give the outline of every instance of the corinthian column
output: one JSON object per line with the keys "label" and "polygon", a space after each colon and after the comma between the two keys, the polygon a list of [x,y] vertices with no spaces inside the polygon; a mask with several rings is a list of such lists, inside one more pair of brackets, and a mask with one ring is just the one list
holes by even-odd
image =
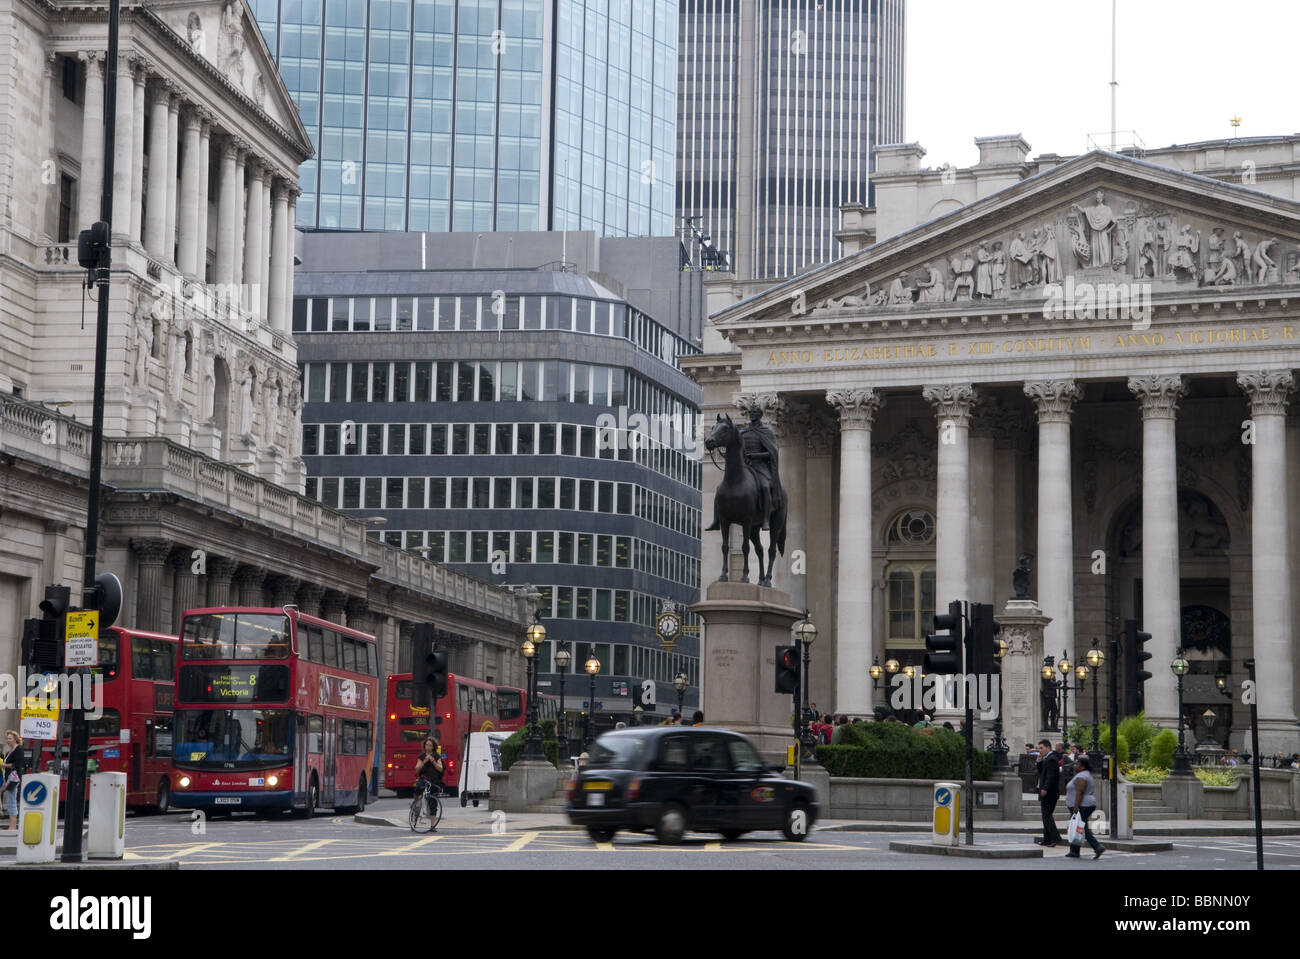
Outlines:
{"label": "corinthian column", "polygon": [[248,156],[248,144],[240,140],[236,146],[234,193],[235,212],[234,216],[233,283],[244,283],[244,260],[245,193],[246,167]]}
{"label": "corinthian column", "polygon": [[159,539],[131,540],[131,548],[137,558],[137,570],[135,622],[138,628],[153,632],[160,632],[166,627],[162,603],[164,579],[164,571],[172,545],[169,541]]}
{"label": "corinthian column", "polygon": [[201,119],[196,109],[189,109],[184,120],[184,154],[181,187],[179,258],[178,267],[182,274],[193,275],[198,273],[199,227],[199,198],[201,153],[200,146]]}
{"label": "corinthian column", "polygon": [[273,185],[273,200],[268,312],[267,321],[269,326],[286,334],[290,333],[289,312],[286,294],[286,283],[288,276],[285,265],[289,228],[287,191],[283,180],[277,179]]}
{"label": "corinthian column", "polygon": [[131,208],[133,173],[133,164],[137,161],[133,153],[134,139],[134,121],[133,114],[135,98],[134,64],[121,56],[118,68],[115,125],[114,195],[112,215],[114,236],[129,238],[131,230]]}
{"label": "corinthian column", "polygon": [[201,582],[199,575],[193,573],[193,550],[188,545],[176,549],[169,557],[169,563],[174,572],[173,581],[173,614],[170,628],[173,633],[179,633],[183,613],[190,609],[200,608],[202,601],[200,590]]}
{"label": "corinthian column", "polygon": [[170,85],[166,80],[159,80],[151,92],[149,166],[147,215],[145,222],[144,244],[148,252],[159,259],[166,258],[165,240],[167,201],[167,143]]}
{"label": "corinthian column", "polygon": [[874,644],[872,606],[873,571],[872,561],[871,434],[875,413],[884,404],[884,396],[871,388],[845,391],[827,391],[827,402],[839,413],[841,457],[839,477],[836,660],[836,710],[858,716],[872,715],[873,695],[869,672]]}
{"label": "corinthian column", "polygon": [[1300,737],[1294,705],[1292,680],[1294,656],[1291,611],[1292,596],[1288,548],[1288,495],[1286,411],[1295,382],[1290,370],[1239,373],[1237,381],[1250,400],[1253,429],[1251,514],[1252,530],[1252,629],[1262,753],[1293,752],[1300,746]]}
{"label": "corinthian column", "polygon": [[970,477],[969,425],[976,394],[970,383],[924,387],[922,397],[935,407],[938,426],[936,549],[936,609],[945,609],[952,600],[967,600],[969,591],[969,545]]}
{"label": "corinthian column", "polygon": [[134,73],[133,96],[132,151],[131,211],[130,236],[136,242],[143,242],[142,221],[144,170],[146,91],[148,76],[147,68],[142,63]]}
{"label": "corinthian column", "polygon": [[211,115],[206,111],[200,111],[199,160],[198,159],[199,172],[197,207],[197,250],[195,271],[200,282],[207,282],[208,229],[209,217],[209,184]]}
{"label": "corinthian column", "polygon": [[243,279],[246,289],[243,300],[245,309],[256,316],[260,314],[261,291],[262,207],[263,164],[254,160],[250,166],[249,174],[243,272]]}
{"label": "corinthian column", "polygon": [[164,231],[164,259],[174,263],[176,254],[177,188],[178,165],[180,96],[177,94],[170,98],[168,109],[167,148],[166,205],[166,217]]}
{"label": "corinthian column", "polygon": [[1074,380],[1026,381],[1023,392],[1036,404],[1039,428],[1037,538],[1037,597],[1042,613],[1053,618],[1044,631],[1044,650],[1056,656],[1059,650],[1069,650],[1071,661],[1075,660],[1074,611],[1074,589],[1070,425],[1073,405],[1083,394]]}
{"label": "corinthian column", "polygon": [[230,284],[235,282],[235,242],[237,199],[237,151],[235,141],[227,135],[221,142],[221,158],[218,197],[216,248],[217,252],[215,281],[220,284]]}
{"label": "corinthian column", "polygon": [[80,52],[79,57],[86,67],[86,74],[82,130],[81,177],[79,185],[79,222],[71,231],[75,236],[81,229],[87,229],[99,219],[104,167],[103,119],[104,95],[103,54],[93,51]]}
{"label": "corinthian column", "polygon": [[1152,679],[1145,684],[1145,712],[1152,721],[1166,725],[1177,722],[1176,682],[1168,667],[1181,643],[1181,621],[1175,420],[1177,405],[1186,388],[1180,375],[1157,376],[1130,377],[1127,385],[1141,403],[1143,426],[1142,475],[1142,594],[1141,629],[1151,634]]}

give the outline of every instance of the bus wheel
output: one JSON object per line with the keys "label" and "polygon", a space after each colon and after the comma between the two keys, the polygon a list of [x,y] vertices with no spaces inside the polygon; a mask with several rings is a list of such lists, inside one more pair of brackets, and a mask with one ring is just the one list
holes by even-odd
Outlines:
{"label": "bus wheel", "polygon": [[162,779],[158,786],[155,806],[157,814],[166,814],[170,808],[170,788],[167,779]]}
{"label": "bus wheel", "polygon": [[319,799],[319,792],[317,779],[313,773],[308,787],[305,808],[296,812],[301,818],[310,819],[315,815]]}

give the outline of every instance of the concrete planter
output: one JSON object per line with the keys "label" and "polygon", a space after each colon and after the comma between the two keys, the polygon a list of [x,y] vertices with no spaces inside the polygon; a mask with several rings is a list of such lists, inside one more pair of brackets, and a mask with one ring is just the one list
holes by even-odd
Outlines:
{"label": "concrete planter", "polygon": [[[830,779],[830,803],[828,809],[823,809],[823,818],[880,821],[930,822],[932,817],[934,781],[914,779],[878,779],[834,777]],[[975,818],[980,821],[998,820],[1021,817],[1020,802],[1008,803],[1004,797],[1004,785],[1010,780],[1013,791],[1020,787],[1014,774],[1008,780],[990,781],[976,781],[974,785],[976,797]],[[982,801],[995,796],[995,802],[988,804]],[[964,822],[965,810],[961,813]]]}

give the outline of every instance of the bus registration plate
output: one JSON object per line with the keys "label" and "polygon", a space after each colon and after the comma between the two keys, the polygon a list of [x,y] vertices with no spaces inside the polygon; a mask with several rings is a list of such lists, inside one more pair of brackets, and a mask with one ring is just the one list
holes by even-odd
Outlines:
{"label": "bus registration plate", "polygon": [[240,797],[216,797],[213,803],[218,804],[239,805],[242,801]]}

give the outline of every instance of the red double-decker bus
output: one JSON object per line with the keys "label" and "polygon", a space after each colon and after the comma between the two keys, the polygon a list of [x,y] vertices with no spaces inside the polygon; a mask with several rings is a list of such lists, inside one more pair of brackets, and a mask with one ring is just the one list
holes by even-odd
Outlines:
{"label": "red double-decker bus", "polygon": [[[498,686],[454,674],[448,674],[447,694],[436,701],[432,729],[442,748],[446,762],[444,773],[444,790],[453,797],[458,789],[461,756],[468,732],[499,730],[512,731],[521,727],[522,719],[501,719]],[[405,796],[413,787],[415,779],[414,765],[420,753],[423,740],[430,734],[429,710],[415,707],[412,702],[412,673],[389,675],[386,701],[385,752],[385,786]]]}
{"label": "red double-decker bus", "polygon": [[174,805],[216,811],[250,810],[265,813],[294,809],[310,817],[320,805],[344,811],[364,808],[374,755],[378,694],[378,656],[374,637],[289,608],[229,607],[190,610],[184,613],[176,691]]}
{"label": "red double-decker bus", "polygon": [[[102,684],[99,718],[88,718],[89,731],[88,772],[125,772],[127,779],[127,806],[167,812],[173,791],[172,766],[174,680],[177,651],[177,637],[117,626],[101,631],[98,642],[98,665],[92,673]],[[59,796],[66,796],[66,763],[69,753],[69,723],[63,720],[58,767],[63,777]],[[52,773],[56,765],[52,747],[37,740],[33,766]]]}
{"label": "red double-decker bus", "polygon": [[[514,687],[498,686],[498,710],[502,723],[510,722],[515,725],[500,727],[515,729],[519,728],[527,722],[528,696],[527,690]],[[549,694],[538,694],[538,721],[557,720],[559,698]]]}

